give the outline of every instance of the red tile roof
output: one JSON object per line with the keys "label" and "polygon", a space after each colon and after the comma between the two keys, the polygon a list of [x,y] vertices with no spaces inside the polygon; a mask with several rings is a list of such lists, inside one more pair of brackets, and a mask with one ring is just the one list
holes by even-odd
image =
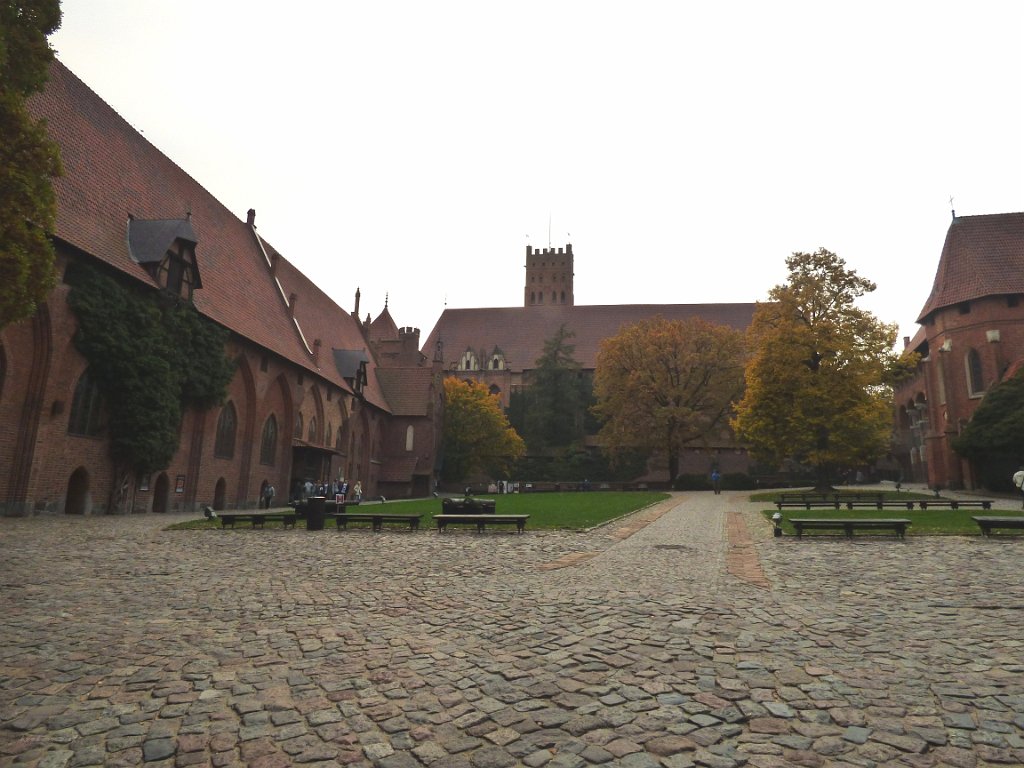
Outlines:
{"label": "red tile roof", "polygon": [[930,295],[916,322],[923,323],[933,313],[943,308],[986,296],[1012,294],[1024,294],[1024,212],[955,217],[949,227]]}
{"label": "red tile roof", "polygon": [[684,319],[699,317],[709,322],[744,330],[749,326],[756,305],[752,303],[723,304],[544,306],[501,308],[445,309],[422,348],[425,354],[432,354],[438,339],[444,343],[445,368],[458,361],[467,348],[486,359],[497,350],[503,353],[508,367],[517,370],[532,369],[543,351],[544,342],[553,336],[563,323],[575,336],[568,343],[575,345],[574,358],[585,369],[595,369],[600,341],[617,334],[622,327],[644,319],[660,316],[667,319]]}
{"label": "red tile roof", "polygon": [[393,415],[398,416],[416,416],[425,417],[430,414],[431,398],[434,392],[431,386],[433,381],[434,371],[430,366],[423,367],[381,367],[377,369],[378,378],[385,393]]}
{"label": "red tile roof", "polygon": [[[55,60],[46,89],[29,100],[31,113],[47,120],[49,134],[61,147],[65,175],[55,181],[58,209],[55,236],[137,280],[153,285],[151,277],[129,255],[127,228],[129,213],[140,219],[184,219],[188,213],[197,238],[196,257],[204,286],[194,294],[195,307],[209,318],[258,345],[347,389],[347,385],[334,366],[330,349],[364,349],[367,345],[359,324],[285,258],[278,258],[276,282],[267,260],[275,251],[195,180],[151,144],[65,66]],[[370,365],[366,400],[385,409],[387,405]],[[293,318],[287,302],[291,293],[298,297]],[[315,339],[320,339],[319,359],[315,359]]]}

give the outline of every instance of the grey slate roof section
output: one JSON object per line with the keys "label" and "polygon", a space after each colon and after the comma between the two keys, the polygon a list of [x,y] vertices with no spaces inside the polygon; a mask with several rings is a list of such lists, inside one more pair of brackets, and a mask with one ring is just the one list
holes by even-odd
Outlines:
{"label": "grey slate roof section", "polygon": [[157,263],[161,261],[175,240],[180,239],[196,244],[198,240],[189,220],[185,219],[153,220],[133,219],[129,221],[128,232],[129,249],[132,259],[140,264]]}
{"label": "grey slate roof section", "polygon": [[371,362],[366,350],[345,350],[333,349],[332,351],[336,368],[341,377],[347,379],[352,379],[356,376],[361,364]]}

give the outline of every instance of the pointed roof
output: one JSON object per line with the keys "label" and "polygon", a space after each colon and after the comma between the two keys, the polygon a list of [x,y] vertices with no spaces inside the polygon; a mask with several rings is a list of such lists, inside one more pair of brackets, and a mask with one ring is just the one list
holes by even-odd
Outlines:
{"label": "pointed roof", "polygon": [[1024,212],[955,217],[950,225],[937,269],[931,292],[918,318],[917,323],[923,323],[937,311],[947,307],[988,296],[1014,294],[1024,294]]}
{"label": "pointed roof", "polygon": [[666,305],[650,304],[570,306],[562,305],[500,308],[446,309],[421,349],[432,357],[438,341],[442,341],[446,366],[456,362],[467,349],[486,355],[495,348],[502,350],[508,365],[517,370],[534,369],[536,360],[542,355],[545,341],[552,337],[563,323],[575,335],[567,342],[575,346],[573,356],[583,369],[595,369],[600,341],[616,335],[623,326],[658,316],[671,320],[699,317],[705,321],[744,330],[751,324],[755,303],[728,303],[724,304],[688,304]]}
{"label": "pointed roof", "polygon": [[369,330],[369,339],[374,342],[382,340],[393,340],[398,338],[399,334],[398,327],[390,314],[387,304],[377,318],[370,323]]}
{"label": "pointed roof", "polygon": [[[360,324],[256,232],[254,224],[239,219],[201,185],[157,149],[59,61],[53,61],[45,90],[27,101],[31,114],[46,120],[48,133],[61,149],[64,174],[53,182],[58,203],[54,237],[122,272],[134,280],[156,287],[153,279],[136,258],[143,252],[147,260],[167,237],[182,237],[196,243],[196,262],[203,275],[202,289],[194,292],[193,302],[200,312],[232,332],[346,390],[351,390],[334,364],[330,350],[361,350],[367,345]],[[372,404],[388,409],[370,360],[365,398]],[[129,215],[136,217],[129,229]]]}

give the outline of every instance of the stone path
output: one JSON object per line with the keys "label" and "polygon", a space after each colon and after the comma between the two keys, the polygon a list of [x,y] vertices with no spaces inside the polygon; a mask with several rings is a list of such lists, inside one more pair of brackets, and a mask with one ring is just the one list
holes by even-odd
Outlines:
{"label": "stone path", "polygon": [[1024,765],[1024,538],[859,538],[855,541],[776,540],[742,494],[677,494],[668,502],[592,532],[473,533],[249,530],[163,532],[168,517],[0,519],[0,765],[71,766],[433,766],[581,768],[592,765],[677,768],[688,766],[959,766]]}

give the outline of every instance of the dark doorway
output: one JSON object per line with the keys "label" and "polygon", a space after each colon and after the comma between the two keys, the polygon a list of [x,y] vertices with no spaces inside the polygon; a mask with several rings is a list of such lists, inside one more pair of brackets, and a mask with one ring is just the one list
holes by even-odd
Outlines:
{"label": "dark doorway", "polygon": [[88,473],[84,467],[78,467],[69,479],[65,509],[66,514],[85,515],[88,501],[89,481]]}
{"label": "dark doorway", "polygon": [[161,473],[154,484],[152,512],[163,514],[168,511],[169,487],[169,479],[166,473]]}
{"label": "dark doorway", "polygon": [[214,510],[223,510],[225,507],[226,481],[222,476],[217,482],[215,488],[213,506]]}

